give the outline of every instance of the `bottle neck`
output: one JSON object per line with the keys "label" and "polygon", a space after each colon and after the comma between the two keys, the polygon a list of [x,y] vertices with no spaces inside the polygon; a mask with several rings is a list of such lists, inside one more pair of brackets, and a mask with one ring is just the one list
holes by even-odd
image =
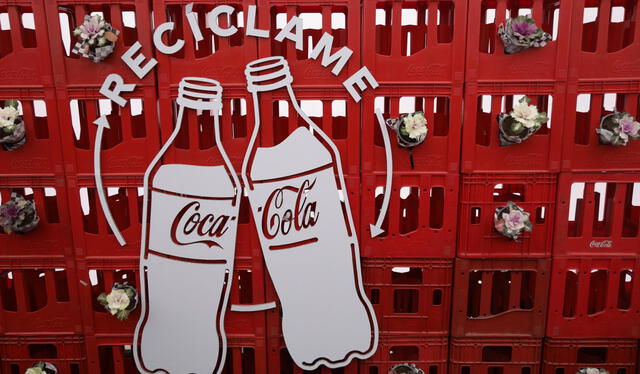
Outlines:
{"label": "bottle neck", "polygon": [[247,81],[247,90],[252,93],[266,92],[276,90],[281,88],[290,87],[293,81],[293,78],[290,72],[287,61],[282,56],[276,56],[257,60],[247,65],[245,70],[245,74]]}

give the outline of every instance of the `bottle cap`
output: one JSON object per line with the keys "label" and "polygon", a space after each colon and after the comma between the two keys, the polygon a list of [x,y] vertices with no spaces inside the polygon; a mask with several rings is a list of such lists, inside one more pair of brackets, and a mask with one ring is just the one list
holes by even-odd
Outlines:
{"label": "bottle cap", "polygon": [[211,110],[215,112],[219,111],[222,106],[222,87],[218,81],[212,79],[197,77],[184,77],[179,84],[178,96],[177,101],[178,105],[192,109],[201,110]]}
{"label": "bottle cap", "polygon": [[263,92],[275,90],[291,84],[293,80],[288,64],[285,58],[281,56],[274,56],[256,60],[246,65],[245,74],[247,81],[247,88],[249,92]]}

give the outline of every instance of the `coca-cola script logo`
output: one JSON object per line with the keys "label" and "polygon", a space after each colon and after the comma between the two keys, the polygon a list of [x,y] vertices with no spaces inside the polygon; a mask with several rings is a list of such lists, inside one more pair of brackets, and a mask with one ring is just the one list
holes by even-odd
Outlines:
{"label": "coca-cola script logo", "polygon": [[[296,232],[313,226],[317,223],[319,216],[317,209],[317,201],[309,202],[307,198],[308,192],[315,186],[316,180],[311,181],[305,180],[300,187],[290,186],[285,186],[273,191],[266,201],[265,210],[262,216],[262,230],[265,237],[269,239],[273,239],[280,234],[285,236],[291,231],[292,227]],[[287,192],[296,194],[295,203],[293,207],[283,207],[285,200],[285,194]]]}
{"label": "coca-cola script logo", "polygon": [[206,244],[209,247],[216,247],[223,248],[213,239],[222,237],[228,230],[227,224],[229,220],[235,220],[235,217],[231,217],[227,215],[222,215],[216,216],[210,213],[203,215],[199,212],[201,205],[199,201],[193,201],[182,208],[173,221],[171,229],[171,237],[174,243],[180,245],[186,245],[198,243]]}
{"label": "coca-cola script logo", "polygon": [[590,248],[612,248],[613,243],[612,240],[602,240],[600,241],[592,240],[589,245]]}

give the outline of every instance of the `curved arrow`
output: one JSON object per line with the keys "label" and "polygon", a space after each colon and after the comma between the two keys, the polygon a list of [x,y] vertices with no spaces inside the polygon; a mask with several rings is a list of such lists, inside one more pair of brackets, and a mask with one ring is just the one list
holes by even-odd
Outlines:
{"label": "curved arrow", "polygon": [[121,246],[125,246],[126,242],[119,230],[113,218],[107,202],[103,186],[101,174],[101,163],[100,161],[102,136],[105,128],[109,129],[110,127],[106,116],[102,115],[93,122],[98,126],[94,147],[94,176],[99,200],[105,217],[110,227],[118,242]]}
{"label": "curved arrow", "polygon": [[376,110],[376,115],[383,138],[386,156],[386,181],[383,200],[378,218],[375,224],[370,224],[371,237],[377,237],[385,231],[381,228],[387,212],[390,200],[392,182],[393,172],[393,167],[391,147],[387,128],[381,112],[377,107]]}

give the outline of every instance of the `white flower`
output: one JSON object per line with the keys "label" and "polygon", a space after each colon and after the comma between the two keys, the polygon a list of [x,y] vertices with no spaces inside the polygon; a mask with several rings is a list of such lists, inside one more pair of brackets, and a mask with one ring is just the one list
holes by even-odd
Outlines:
{"label": "white flower", "polygon": [[586,374],[600,374],[600,370],[597,368],[590,367],[586,368]]}
{"label": "white flower", "polygon": [[418,112],[412,115],[413,114],[405,115],[403,122],[408,136],[412,139],[419,139],[427,133],[427,129],[426,125],[427,121],[423,114]]}
{"label": "white flower", "polygon": [[529,105],[525,100],[514,105],[513,110],[511,116],[517,121],[527,128],[531,128],[536,125],[536,121],[539,116],[539,113],[535,105]]}
{"label": "white flower", "polygon": [[503,213],[502,218],[506,227],[511,231],[519,231],[525,227],[525,222],[529,220],[528,215],[518,210],[512,210],[508,213]]}
{"label": "white flower", "polygon": [[124,289],[116,289],[111,291],[112,292],[107,295],[106,299],[110,313],[114,315],[120,311],[124,310],[130,305],[130,300]]}
{"label": "white flower", "polygon": [[19,112],[15,107],[11,106],[5,106],[7,107],[0,108],[0,120],[4,120],[12,122],[17,118],[20,116]]}
{"label": "white flower", "polygon": [[42,374],[43,372],[43,370],[38,367],[31,367],[26,370],[24,374]]}

